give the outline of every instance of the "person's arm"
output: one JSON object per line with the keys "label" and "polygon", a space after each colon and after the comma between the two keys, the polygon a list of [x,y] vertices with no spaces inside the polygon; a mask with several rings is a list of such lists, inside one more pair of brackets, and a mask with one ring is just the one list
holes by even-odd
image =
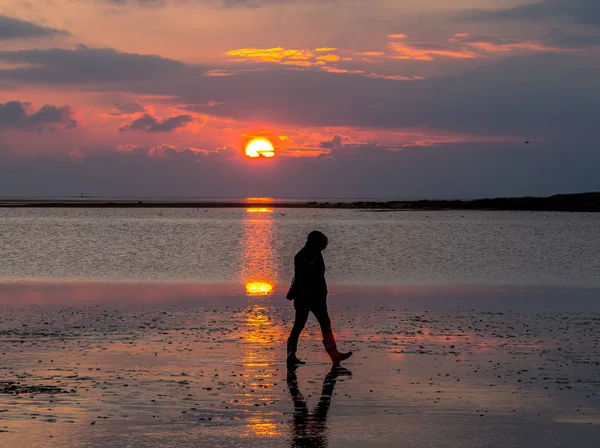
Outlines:
{"label": "person's arm", "polygon": [[309,278],[309,266],[305,258],[301,252],[295,256],[294,261],[294,275],[296,284],[300,291],[304,291],[308,282]]}

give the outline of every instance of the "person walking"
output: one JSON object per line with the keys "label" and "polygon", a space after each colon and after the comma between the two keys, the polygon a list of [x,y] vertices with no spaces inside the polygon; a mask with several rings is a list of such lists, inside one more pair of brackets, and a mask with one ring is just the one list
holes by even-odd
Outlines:
{"label": "person walking", "polygon": [[287,363],[289,367],[305,363],[296,357],[296,354],[300,335],[305,326],[311,311],[320,324],[324,346],[334,365],[339,365],[340,362],[349,358],[353,352],[342,353],[338,351],[327,309],[327,284],[325,278],[325,265],[322,252],[327,246],[328,242],[326,235],[318,231],[313,231],[308,234],[305,246],[297,253],[294,259],[294,277],[287,295],[287,300],[293,300],[295,311],[295,320],[287,342]]}

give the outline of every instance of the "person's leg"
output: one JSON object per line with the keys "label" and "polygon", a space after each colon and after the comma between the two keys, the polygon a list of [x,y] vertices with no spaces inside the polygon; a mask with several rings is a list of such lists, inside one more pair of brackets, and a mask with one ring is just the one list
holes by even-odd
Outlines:
{"label": "person's leg", "polygon": [[352,352],[342,353],[338,351],[334,336],[332,331],[330,318],[328,314],[326,303],[322,303],[312,307],[312,311],[320,325],[323,337],[323,344],[332,361],[335,366],[352,355]]}
{"label": "person's leg", "polygon": [[308,319],[309,313],[308,307],[295,304],[295,320],[287,342],[287,363],[296,364],[302,363],[296,356],[299,337]]}
{"label": "person's leg", "polygon": [[331,325],[331,321],[329,316],[326,304],[319,305],[313,306],[311,310],[315,316],[320,326],[322,333],[323,339],[326,340],[333,336]]}

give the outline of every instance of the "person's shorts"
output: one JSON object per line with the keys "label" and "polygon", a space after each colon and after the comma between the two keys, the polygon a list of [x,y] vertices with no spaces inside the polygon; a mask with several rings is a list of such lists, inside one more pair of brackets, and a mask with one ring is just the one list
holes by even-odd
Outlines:
{"label": "person's shorts", "polygon": [[327,305],[326,298],[315,298],[308,297],[300,299],[294,299],[294,308],[297,310],[307,310],[314,313],[319,311],[323,312],[323,311],[327,312]]}

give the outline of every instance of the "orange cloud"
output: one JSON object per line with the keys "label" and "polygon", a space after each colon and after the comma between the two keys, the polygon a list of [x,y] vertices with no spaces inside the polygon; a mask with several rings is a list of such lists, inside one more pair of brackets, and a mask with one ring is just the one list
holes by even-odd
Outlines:
{"label": "orange cloud", "polygon": [[387,36],[391,39],[402,40],[389,42],[389,46],[393,53],[391,57],[395,59],[408,59],[428,61],[432,61],[439,57],[462,59],[484,58],[497,53],[507,53],[520,51],[525,52],[558,52],[571,51],[547,45],[539,41],[516,39],[505,39],[492,36],[471,37],[468,33],[457,33],[446,40],[446,43],[437,43],[413,41],[405,41],[407,35],[397,34]]}
{"label": "orange cloud", "polygon": [[332,67],[323,67],[322,69],[327,72],[332,73],[349,73],[349,70],[336,68]]}
{"label": "orange cloud", "polygon": [[171,152],[177,152],[177,148],[175,146],[168,144],[164,144],[157,146],[153,147],[148,151],[148,155],[152,156],[153,157],[164,158],[168,158],[168,153]]}
{"label": "orange cloud", "polygon": [[340,60],[340,56],[333,54],[325,54],[325,55],[317,57],[317,60],[324,61],[332,62],[336,62]]}
{"label": "orange cloud", "polygon": [[[328,47],[323,47],[312,50],[308,49],[288,49],[281,47],[276,47],[267,49],[251,48],[245,48],[230,51],[226,53],[228,56],[236,58],[237,61],[247,61],[269,63],[274,63],[304,67],[317,66],[323,66],[327,63],[333,63],[341,60],[340,56],[333,53],[338,48]],[[219,71],[211,76],[224,76]]]}
{"label": "orange cloud", "polygon": [[430,61],[434,60],[436,56],[460,59],[471,59],[479,57],[478,53],[465,49],[458,49],[446,48],[437,45],[418,42],[410,43],[406,42],[390,42],[390,48],[394,54],[390,57],[394,59],[406,59]]}
{"label": "orange cloud", "polygon": [[534,41],[524,41],[522,42],[502,43],[498,44],[490,42],[473,42],[469,43],[470,46],[484,52],[491,53],[499,53],[510,52],[519,50],[535,52],[555,52],[580,51],[572,49],[563,49],[555,47],[547,46],[540,42]]}
{"label": "orange cloud", "polygon": [[491,35],[472,37],[466,33],[457,33],[448,39],[448,42],[459,45],[467,46],[485,53],[503,53],[515,51],[546,52],[580,51],[577,49],[568,49],[547,45],[540,41],[534,40],[511,39],[501,38],[495,35]]}
{"label": "orange cloud", "polygon": [[[241,62],[247,61],[280,64],[291,67],[316,68],[330,73],[355,75],[399,81],[411,81],[424,79],[418,76],[409,77],[394,73],[379,73],[363,67],[349,66],[344,63],[352,61],[365,64],[378,64],[393,60],[433,61],[442,58],[465,60],[494,57],[513,52],[539,52],[572,51],[549,46],[540,41],[502,38],[495,36],[485,36],[473,37],[466,33],[455,33],[442,42],[431,42],[411,40],[406,33],[388,34],[388,51],[368,51],[360,52],[349,49],[340,49],[332,47],[320,47],[313,49],[291,49],[282,47],[264,48],[244,48],[230,51],[225,54]],[[225,76],[230,73],[218,70],[208,76]]]}
{"label": "orange cloud", "polygon": [[212,70],[208,70],[204,72],[204,76],[209,77],[220,77],[231,76],[236,75],[236,73],[232,71],[219,69],[214,69]]}
{"label": "orange cloud", "polygon": [[275,47],[273,48],[264,49],[252,48],[244,48],[230,51],[226,53],[229,56],[235,57],[239,60],[248,60],[258,62],[269,62],[274,63],[283,62],[291,60],[297,60],[306,61],[314,59],[314,55],[310,50],[302,49],[298,50],[294,49],[287,49],[280,47]]}
{"label": "orange cloud", "polygon": [[[343,74],[351,74],[369,77],[403,81],[418,79],[421,78],[412,78],[399,75],[382,75],[374,73],[367,73],[363,70],[351,69],[353,70],[335,66],[335,64],[341,61],[353,61],[350,57],[342,57],[331,52],[336,51],[341,51],[336,48],[328,47],[317,48],[313,50],[303,49],[288,49],[281,47],[275,47],[266,49],[248,48],[238,49],[227,52],[227,55],[234,57],[239,61],[247,61],[282,64],[287,66],[306,67],[314,67],[330,73]],[[344,52],[360,56],[387,57],[384,52],[376,51],[360,53],[348,51]],[[224,76],[220,72],[211,76]],[[363,62],[370,62],[364,58]]]}

